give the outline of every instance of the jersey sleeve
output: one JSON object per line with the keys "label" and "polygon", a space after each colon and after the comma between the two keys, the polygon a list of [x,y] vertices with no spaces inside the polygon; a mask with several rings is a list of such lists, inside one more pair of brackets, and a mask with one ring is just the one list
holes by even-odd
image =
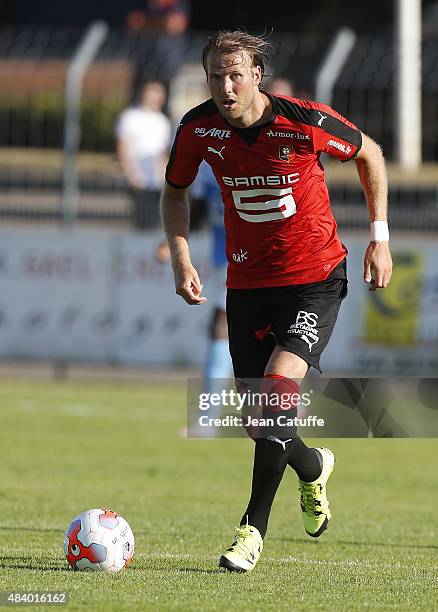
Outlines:
{"label": "jersey sleeve", "polygon": [[190,123],[186,123],[184,117],[178,128],[171,151],[165,174],[166,180],[172,187],[182,189],[187,187],[193,182],[196,177],[202,157],[198,149],[197,144],[193,137],[193,127]]}
{"label": "jersey sleeve", "polygon": [[312,125],[314,149],[316,153],[325,153],[342,161],[347,161],[355,157],[359,151],[362,145],[362,136],[361,132],[355,125],[329,106],[315,102],[311,103],[314,117],[313,125]]}

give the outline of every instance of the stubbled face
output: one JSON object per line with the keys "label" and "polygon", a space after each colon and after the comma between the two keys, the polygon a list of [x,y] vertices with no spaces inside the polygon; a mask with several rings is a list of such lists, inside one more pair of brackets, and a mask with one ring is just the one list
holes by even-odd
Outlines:
{"label": "stubbled face", "polygon": [[252,66],[250,57],[246,51],[233,54],[218,54],[214,52],[210,52],[207,58],[207,80],[211,95],[221,115],[232,124],[240,125],[251,112],[254,106],[256,97],[259,92],[258,87],[262,77],[260,66]]}

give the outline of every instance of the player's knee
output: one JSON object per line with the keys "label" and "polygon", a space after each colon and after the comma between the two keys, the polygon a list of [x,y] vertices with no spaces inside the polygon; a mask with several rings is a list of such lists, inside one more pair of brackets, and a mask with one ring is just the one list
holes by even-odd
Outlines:
{"label": "player's knee", "polygon": [[263,407],[274,412],[280,412],[292,410],[296,410],[299,400],[300,385],[294,380],[280,375],[272,374],[266,374],[261,381],[260,391],[262,398]]}
{"label": "player's knee", "polygon": [[291,438],[296,436],[297,432],[297,428],[295,421],[300,395],[300,386],[296,381],[282,376],[272,374],[268,374],[262,379],[260,391],[263,409],[262,413],[264,420],[265,434],[271,435],[282,440]]}

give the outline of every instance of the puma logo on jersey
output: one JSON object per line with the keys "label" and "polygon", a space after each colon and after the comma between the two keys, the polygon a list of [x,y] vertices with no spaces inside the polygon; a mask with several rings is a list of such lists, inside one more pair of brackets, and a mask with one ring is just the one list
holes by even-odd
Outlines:
{"label": "puma logo on jersey", "polygon": [[225,146],[223,146],[219,151],[217,150],[212,147],[208,147],[207,151],[210,152],[217,154],[223,161],[224,159],[224,158],[222,154],[223,149],[224,151]]}
{"label": "puma logo on jersey", "polygon": [[320,119],[319,119],[317,124],[318,126],[322,126],[322,122],[328,117],[324,115],[321,112],[317,111],[320,116]]}

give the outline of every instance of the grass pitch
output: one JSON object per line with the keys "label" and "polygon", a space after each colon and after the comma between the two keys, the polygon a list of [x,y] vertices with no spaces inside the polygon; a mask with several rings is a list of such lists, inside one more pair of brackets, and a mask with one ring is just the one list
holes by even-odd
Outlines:
{"label": "grass pitch", "polygon": [[[69,610],[362,610],[431,610],[437,605],[438,533],[436,513],[438,506],[437,440],[319,440],[334,450],[338,461],[328,487],[333,515],[328,531],[318,540],[309,539],[303,531],[298,502],[296,478],[291,469],[285,476],[275,501],[264,552],[254,573],[243,575],[227,574],[217,569],[217,557],[229,545],[248,498],[254,445],[248,440],[184,440],[177,435],[185,420],[185,388],[179,386],[113,385],[16,381],[0,384],[0,590],[69,591]],[[136,537],[136,556],[131,566],[120,575],[69,572],[62,551],[64,530],[72,518],[85,509],[102,506],[114,509],[129,521]]]}

